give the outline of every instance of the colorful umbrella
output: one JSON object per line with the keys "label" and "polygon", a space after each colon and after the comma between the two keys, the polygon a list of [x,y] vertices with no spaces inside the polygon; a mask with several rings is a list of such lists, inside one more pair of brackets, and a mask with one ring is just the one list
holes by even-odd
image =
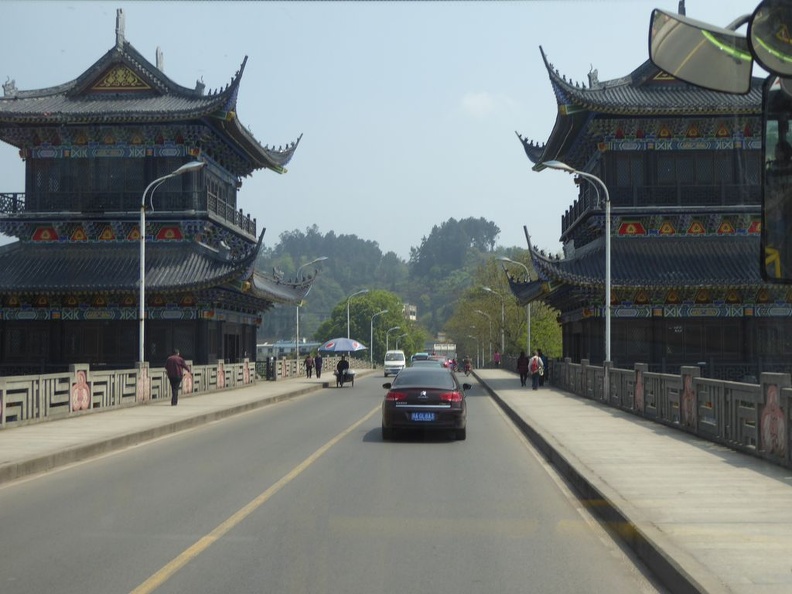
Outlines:
{"label": "colorful umbrella", "polygon": [[348,353],[368,349],[363,344],[353,339],[343,337],[339,338],[334,338],[327,341],[317,349],[322,352],[327,352]]}

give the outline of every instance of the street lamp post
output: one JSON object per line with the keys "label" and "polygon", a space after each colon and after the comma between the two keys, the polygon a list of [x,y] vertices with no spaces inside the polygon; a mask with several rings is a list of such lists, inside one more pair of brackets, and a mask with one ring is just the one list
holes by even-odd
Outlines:
{"label": "street lamp post", "polygon": [[[526,346],[526,353],[530,355],[532,353],[531,348],[531,325],[532,317],[531,304],[530,302],[526,304],[527,333]],[[498,260],[504,263],[516,264],[517,265],[522,266],[526,273],[526,279],[530,280],[531,275],[527,266],[523,263],[507,257],[499,257]]]}
{"label": "street lamp post", "polygon": [[391,328],[386,331],[386,353],[388,349],[389,351],[389,336],[390,332],[401,329],[400,328],[400,326],[396,326]]}
{"label": "street lamp post", "polygon": [[299,352],[299,318],[300,318],[299,314],[300,308],[302,301],[296,305],[296,326],[295,349],[295,358],[299,366],[300,355]]}
{"label": "street lamp post", "polygon": [[158,178],[152,181],[145,189],[141,197],[139,230],[140,238],[139,304],[139,361],[141,368],[145,358],[145,258],[146,244],[145,239],[146,235],[145,226],[146,197],[148,194],[151,201],[153,198],[153,194],[157,187],[169,179],[202,168],[206,163],[202,161],[192,161],[181,166],[169,174]]}
{"label": "street lamp post", "polygon": [[476,367],[478,368],[480,367],[479,362],[479,338],[473,335],[468,335],[468,337],[474,339],[476,342]]}
{"label": "street lamp post", "polygon": [[505,301],[503,295],[489,287],[482,287],[484,291],[492,293],[496,295],[500,298],[501,302],[501,354],[503,355],[505,352]]}
{"label": "street lamp post", "polygon": [[608,189],[604,182],[598,177],[592,174],[578,170],[562,162],[554,160],[550,160],[542,163],[546,167],[574,174],[599,185],[603,189],[605,196],[605,301],[605,362],[611,362],[611,240],[611,204]]}
{"label": "street lamp post", "polygon": [[396,337],[395,348],[397,351],[399,348],[399,341],[401,338],[409,336],[409,335],[407,332]]}
{"label": "street lamp post", "polygon": [[[295,353],[295,357],[298,363],[300,358],[299,349],[299,328],[300,308],[302,304],[302,299],[296,306],[296,324]],[[329,258],[323,256],[317,258],[298,267],[295,277],[299,281],[300,277],[300,273],[302,269],[309,266],[323,261]]]}
{"label": "street lamp post", "polygon": [[373,352],[374,348],[373,339],[373,326],[374,320],[377,316],[382,315],[389,311],[386,309],[380,311],[376,313],[371,316],[370,325],[370,341],[369,345],[370,355],[370,366],[373,370],[374,365],[373,362]]}
{"label": "street lamp post", "polygon": [[489,322],[489,333],[488,337],[489,347],[489,352],[490,362],[492,359],[492,338],[491,334],[492,326],[492,319],[490,315],[485,312],[481,310],[475,310],[475,312],[487,318]]}
{"label": "street lamp post", "polygon": [[351,298],[357,295],[367,293],[370,291],[367,289],[363,289],[350,295],[347,299],[346,311],[347,315],[347,338],[350,338],[350,302]]}

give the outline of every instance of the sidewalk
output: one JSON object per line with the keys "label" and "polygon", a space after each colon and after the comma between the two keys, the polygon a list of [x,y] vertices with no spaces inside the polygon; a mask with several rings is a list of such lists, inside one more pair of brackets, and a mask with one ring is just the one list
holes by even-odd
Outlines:
{"label": "sidewalk", "polygon": [[[693,437],[689,435],[548,387],[536,391],[520,387],[516,374],[502,370],[476,370],[476,375],[485,388],[530,439],[584,495],[591,507],[610,521],[622,537],[674,594],[686,592],[776,594],[792,592],[792,471]],[[326,380],[297,378],[272,382],[263,381],[251,387],[183,397],[176,408],[166,401],[2,430],[0,436],[0,483],[73,462],[321,389]]]}
{"label": "sidewalk", "polygon": [[681,432],[546,386],[537,391],[520,387],[517,375],[503,370],[476,370],[482,384],[543,453],[587,496],[590,505],[612,522],[622,537],[673,592],[744,593],[792,593],[792,472]]}
{"label": "sidewalk", "polygon": [[178,407],[171,407],[169,398],[141,405],[79,415],[74,417],[3,429],[0,433],[0,484],[28,475],[44,471],[132,445],[321,389],[325,383],[333,379],[332,372],[328,378],[317,379],[297,378],[274,381],[261,381],[249,387],[179,397]]}

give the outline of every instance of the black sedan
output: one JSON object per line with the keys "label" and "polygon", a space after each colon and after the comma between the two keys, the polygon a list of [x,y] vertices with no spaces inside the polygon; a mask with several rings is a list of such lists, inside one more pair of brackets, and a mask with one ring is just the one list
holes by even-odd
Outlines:
{"label": "black sedan", "polygon": [[467,410],[465,391],[471,389],[471,384],[460,384],[455,375],[445,368],[416,367],[402,369],[393,381],[382,385],[388,390],[382,405],[382,436],[384,440],[392,439],[396,429],[421,429],[453,431],[457,440],[464,440],[466,436],[466,418]]}

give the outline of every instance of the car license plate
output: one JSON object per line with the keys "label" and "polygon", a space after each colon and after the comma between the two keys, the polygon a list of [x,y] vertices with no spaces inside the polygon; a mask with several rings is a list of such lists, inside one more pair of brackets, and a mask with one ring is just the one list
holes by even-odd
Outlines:
{"label": "car license plate", "polygon": [[411,415],[411,420],[418,422],[431,422],[435,420],[435,413],[431,412],[412,412]]}

